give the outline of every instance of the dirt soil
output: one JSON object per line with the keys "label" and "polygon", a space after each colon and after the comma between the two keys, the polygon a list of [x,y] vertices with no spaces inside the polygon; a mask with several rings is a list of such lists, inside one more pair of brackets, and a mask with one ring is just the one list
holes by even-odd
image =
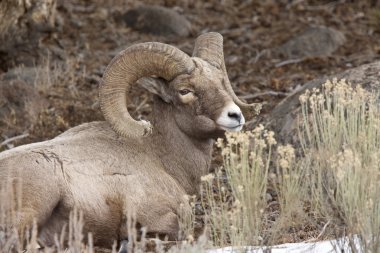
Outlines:
{"label": "dirt soil", "polygon": [[[354,1],[316,1],[288,0],[248,1],[217,0],[201,1],[147,0],[143,1],[101,0],[92,1],[70,0],[58,1],[56,27],[41,38],[37,51],[42,48],[49,52],[48,57],[31,55],[27,62],[33,62],[32,66],[42,66],[47,77],[43,78],[44,82],[34,84],[38,92],[36,102],[39,107],[43,100],[43,108],[38,115],[31,113],[33,119],[26,120],[15,112],[12,117],[0,119],[0,143],[12,137],[28,133],[28,137],[10,142],[12,146],[50,139],[69,128],[85,122],[103,120],[98,103],[98,85],[105,68],[116,53],[132,44],[148,41],[158,41],[174,45],[191,55],[195,39],[201,32],[214,31],[221,33],[224,37],[224,50],[228,74],[237,94],[251,102],[263,102],[263,109],[260,117],[265,117],[288,93],[312,79],[340,72],[353,67],[380,59],[380,7],[378,2],[366,0]],[[142,4],[155,4],[170,8],[185,16],[192,25],[190,36],[185,37],[149,35],[131,29],[120,19],[120,15],[132,8]],[[297,62],[285,62],[289,59],[273,56],[270,51],[311,26],[321,25],[341,31],[346,36],[346,42],[329,56],[307,58]],[[150,96],[141,89],[136,89],[130,109],[136,117],[145,116],[150,113]],[[302,237],[300,233],[296,233],[283,240],[287,242],[308,239],[307,230]],[[0,75],[20,65],[1,61]],[[24,95],[15,93],[14,100],[24,99]],[[8,149],[10,145],[1,145],[0,150]],[[34,107],[33,98],[27,107]],[[221,163],[219,158],[215,158],[215,164]]]}

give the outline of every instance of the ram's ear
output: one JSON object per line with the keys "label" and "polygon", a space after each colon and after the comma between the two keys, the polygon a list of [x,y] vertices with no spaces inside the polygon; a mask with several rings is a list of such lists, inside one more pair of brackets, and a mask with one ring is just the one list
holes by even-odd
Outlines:
{"label": "ram's ear", "polygon": [[147,77],[143,77],[137,81],[137,83],[150,92],[157,95],[164,101],[167,103],[171,103],[171,98],[167,90],[168,89],[168,85],[164,79],[160,78]]}

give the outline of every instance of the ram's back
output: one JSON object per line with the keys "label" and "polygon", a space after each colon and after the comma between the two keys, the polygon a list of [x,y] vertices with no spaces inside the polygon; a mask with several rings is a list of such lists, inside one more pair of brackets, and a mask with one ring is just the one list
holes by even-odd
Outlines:
{"label": "ram's back", "polygon": [[36,180],[49,184],[53,181],[59,187],[67,190],[79,192],[89,188],[93,185],[99,188],[106,187],[105,192],[114,191],[114,189],[123,187],[124,193],[129,187],[131,191],[135,191],[139,188],[148,188],[154,185],[161,189],[154,189],[164,194],[173,192],[173,187],[177,188],[177,183],[166,172],[160,158],[155,155],[148,143],[149,139],[138,139],[134,140],[126,139],[117,135],[106,122],[90,122],[73,128],[51,140],[22,146],[0,153],[0,187],[6,178],[21,178],[25,181]]}
{"label": "ram's back", "polygon": [[[31,187],[36,180],[49,184],[53,182],[60,188],[70,191],[79,192],[94,185],[99,188],[105,187],[118,188],[114,184],[122,184],[129,188],[133,181],[134,186],[130,189],[135,189],[137,184],[152,185],[152,181],[161,180],[166,177],[163,166],[160,161],[141,140],[128,140],[118,136],[109,126],[106,122],[92,122],[75,127],[51,140],[22,146],[0,153],[0,186],[9,178],[22,178],[24,184],[30,182]],[[111,189],[102,189],[107,193]]]}
{"label": "ram's back", "polygon": [[[45,225],[42,234],[48,237],[45,241],[51,241],[50,235],[54,233],[62,217],[66,216],[75,206],[87,213],[86,223],[91,227],[91,231],[112,233],[116,233],[121,222],[119,214],[125,211],[126,206],[131,206],[143,216],[141,220],[149,219],[157,212],[169,212],[177,206],[179,200],[184,193],[178,183],[166,173],[161,161],[157,158],[144,140],[129,140],[118,136],[109,126],[106,122],[93,122],[80,125],[71,129],[51,140],[22,146],[0,153],[0,188],[6,186],[6,182],[14,184],[22,181],[23,196],[23,202],[38,205],[51,205],[50,211],[55,209],[56,215],[47,214],[46,217],[51,217],[43,223],[55,225],[53,226]],[[156,205],[154,200],[159,200]]]}

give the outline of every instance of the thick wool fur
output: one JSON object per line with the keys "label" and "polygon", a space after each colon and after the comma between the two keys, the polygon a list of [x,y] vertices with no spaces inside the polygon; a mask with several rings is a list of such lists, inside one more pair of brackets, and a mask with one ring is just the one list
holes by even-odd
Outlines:
{"label": "thick wool fur", "polygon": [[[201,176],[207,173],[210,167],[212,147],[214,138],[223,135],[224,131],[215,123],[224,107],[233,101],[224,86],[224,73],[201,59],[193,58],[195,68],[192,73],[180,75],[168,83],[160,81],[148,88],[155,96],[151,121],[154,130],[148,138],[129,138],[118,136],[107,122],[92,122],[75,127],[51,140],[19,147],[0,153],[0,187],[4,187],[8,181],[22,181],[22,207],[19,219],[15,225],[21,231],[36,219],[40,232],[40,243],[46,245],[53,244],[54,234],[60,233],[64,224],[68,222],[70,211],[77,207],[84,215],[84,233],[93,232],[94,244],[98,246],[110,247],[114,241],[127,238],[125,218],[127,213],[133,210],[136,214],[136,220],[139,226],[146,227],[149,235],[167,235],[171,241],[176,239],[179,227],[177,217],[177,210],[185,194],[190,195],[198,193]],[[181,96],[178,91],[185,88],[193,91],[189,95]]]}

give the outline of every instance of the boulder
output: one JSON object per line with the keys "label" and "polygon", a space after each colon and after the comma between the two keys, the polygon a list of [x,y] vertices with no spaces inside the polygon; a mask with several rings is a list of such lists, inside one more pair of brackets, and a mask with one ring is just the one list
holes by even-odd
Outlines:
{"label": "boulder", "polygon": [[321,57],[330,55],[338,48],[345,43],[346,40],[344,34],[341,32],[332,28],[321,26],[317,26],[315,27],[311,27],[287,41],[284,44],[273,50],[274,55],[279,55],[289,59],[295,59],[311,57]]}
{"label": "boulder", "polygon": [[304,93],[308,89],[319,88],[328,80],[332,80],[333,78],[344,79],[354,86],[359,84],[364,88],[371,91],[380,92],[380,60],[372,63],[363,65],[331,76],[311,81],[304,85],[294,93],[290,95],[277,105],[271,113],[259,121],[268,128],[276,132],[277,139],[284,143],[290,143],[294,144],[298,143],[297,121],[300,116],[301,109],[300,105],[299,96]]}
{"label": "boulder", "polygon": [[141,32],[155,35],[166,36],[180,36],[185,37],[189,35],[191,30],[191,24],[184,16],[179,14],[173,10],[163,7],[154,5],[150,6],[146,5],[143,5],[136,8],[129,10],[124,14],[122,16],[122,20],[130,27]]}

